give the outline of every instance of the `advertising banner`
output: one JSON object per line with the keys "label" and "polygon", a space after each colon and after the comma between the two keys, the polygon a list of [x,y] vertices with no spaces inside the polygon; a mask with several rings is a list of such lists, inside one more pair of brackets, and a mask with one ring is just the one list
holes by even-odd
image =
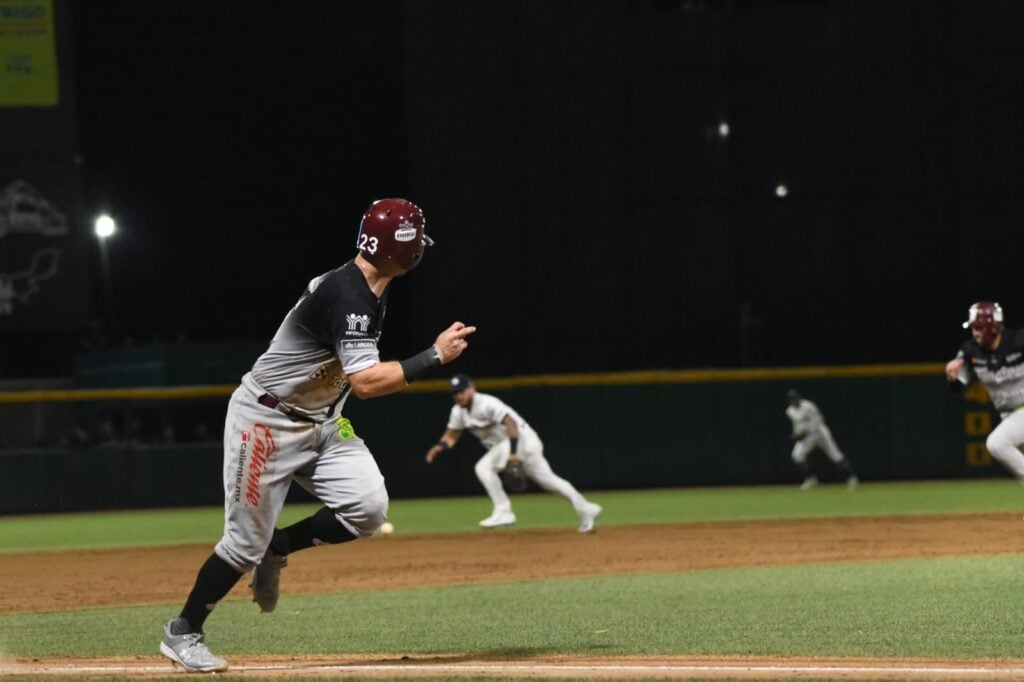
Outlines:
{"label": "advertising banner", "polygon": [[0,107],[25,106],[56,106],[59,101],[58,69],[55,46],[55,36],[52,0],[0,0]]}

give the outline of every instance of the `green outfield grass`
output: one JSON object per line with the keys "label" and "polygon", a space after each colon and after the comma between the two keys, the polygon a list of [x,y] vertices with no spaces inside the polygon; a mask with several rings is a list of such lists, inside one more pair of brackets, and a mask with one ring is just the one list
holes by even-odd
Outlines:
{"label": "green outfield grass", "polygon": [[[802,493],[793,486],[775,486],[588,492],[588,496],[605,506],[600,525],[619,524],[676,523],[704,521],[988,512],[1021,512],[1024,508],[1024,489],[1009,479],[945,482],[866,483],[852,493],[841,486],[825,486]],[[178,510],[140,510],[103,513],[0,517],[0,552],[17,552],[214,542],[220,536],[223,520],[221,507]],[[477,521],[490,513],[489,501],[483,497],[393,500],[389,516],[400,533],[478,532]],[[541,528],[575,526],[576,517],[563,499],[549,494],[530,494],[516,497],[517,528]],[[287,524],[309,514],[314,505],[291,505],[286,507],[280,523]]]}
{"label": "green outfield grass", "polygon": [[[264,616],[248,601],[225,602],[206,625],[212,649],[223,654],[345,654],[376,653],[420,655],[469,654],[480,658],[510,656],[523,661],[540,654],[615,655],[652,654],[1013,658],[1022,656],[1024,591],[1017,589],[1024,567],[1024,556],[1005,556],[710,570],[681,573],[608,576],[585,579],[553,579],[496,584],[284,597],[276,613]],[[176,614],[177,604],[0,616],[0,652],[17,656],[154,656],[163,622]]]}

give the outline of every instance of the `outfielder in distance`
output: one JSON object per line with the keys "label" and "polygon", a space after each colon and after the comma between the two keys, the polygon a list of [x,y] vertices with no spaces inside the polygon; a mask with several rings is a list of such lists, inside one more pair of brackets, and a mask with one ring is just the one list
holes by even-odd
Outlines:
{"label": "outfielder in distance", "polygon": [[1024,455],[1020,449],[1024,441],[1024,380],[1024,329],[1005,330],[1003,310],[999,303],[980,301],[970,305],[968,319],[962,326],[971,330],[971,338],[962,344],[955,358],[948,362],[945,369],[947,379],[955,389],[962,389],[976,379],[983,384],[994,406],[1001,414],[1002,420],[987,437],[986,446],[991,455],[1000,462],[1024,485]]}
{"label": "outfielder in distance", "polygon": [[[190,672],[226,671],[228,663],[210,653],[202,627],[210,612],[248,570],[254,570],[250,589],[262,612],[273,612],[278,602],[280,573],[291,553],[317,545],[341,543],[373,535],[385,521],[389,501],[383,477],[371,452],[341,411],[349,394],[369,399],[399,391],[434,366],[451,362],[464,351],[475,328],[456,321],[439,335],[429,348],[400,362],[381,362],[378,350],[390,282],[415,267],[432,241],[424,232],[425,219],[419,207],[404,199],[385,199],[373,203],[363,215],[357,240],[358,254],[344,265],[312,279],[294,307],[288,312],[268,348],[244,377],[229,401],[224,436],[225,527],[223,535],[202,567],[180,614],[165,625],[160,652]],[[325,504],[318,512],[284,529],[274,527],[293,479]]]}
{"label": "outfielder in distance", "polygon": [[478,524],[485,528],[514,525],[516,518],[499,474],[507,466],[521,464],[525,476],[547,491],[559,494],[570,502],[580,519],[579,533],[592,533],[603,507],[587,500],[571,483],[555,474],[544,455],[542,442],[538,435],[516,411],[495,396],[478,392],[471,379],[464,374],[457,374],[450,380],[454,404],[451,409],[446,430],[439,441],[426,452],[426,463],[431,463],[443,452],[455,446],[465,429],[470,430],[487,450],[475,465],[475,473],[493,502],[493,513]]}
{"label": "outfielder in distance", "polygon": [[820,411],[814,403],[803,398],[797,390],[789,390],[787,396],[789,404],[785,412],[792,423],[791,439],[795,442],[790,457],[804,476],[800,489],[807,490],[818,485],[818,478],[812,473],[807,459],[810,452],[817,447],[822,449],[828,457],[846,477],[847,489],[854,489],[859,485],[859,481],[847,459],[838,447]]}

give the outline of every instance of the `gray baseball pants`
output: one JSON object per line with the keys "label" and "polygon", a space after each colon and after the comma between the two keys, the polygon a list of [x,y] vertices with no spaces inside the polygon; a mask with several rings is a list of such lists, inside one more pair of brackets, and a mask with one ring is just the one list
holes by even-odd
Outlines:
{"label": "gray baseball pants", "polygon": [[999,424],[992,430],[987,439],[986,446],[992,456],[1004,466],[1024,485],[1024,455],[1020,448],[1024,441],[1024,408],[1005,414]]}
{"label": "gray baseball pants", "polygon": [[355,434],[348,420],[343,418],[319,423],[298,420],[256,402],[259,389],[248,376],[230,398],[224,433],[224,463],[225,519],[223,536],[214,549],[217,555],[242,573],[259,564],[268,546],[291,483],[295,481],[331,509],[340,523],[357,538],[373,535],[385,520],[389,502],[383,475],[364,441]]}

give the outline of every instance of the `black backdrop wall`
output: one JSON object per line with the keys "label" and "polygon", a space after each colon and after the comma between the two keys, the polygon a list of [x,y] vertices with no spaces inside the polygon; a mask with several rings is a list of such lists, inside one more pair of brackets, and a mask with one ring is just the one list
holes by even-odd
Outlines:
{"label": "black backdrop wall", "polygon": [[[563,371],[943,360],[963,338],[958,325],[972,300],[1001,300],[1012,326],[1024,317],[1017,281],[1017,229],[1024,218],[1024,3],[1007,0],[854,0],[769,2],[748,0],[577,0],[310,2],[282,17],[280,3],[209,3],[182,11],[178,2],[94,1],[53,5],[71,15],[61,60],[73,47],[85,208],[112,210],[123,227],[110,246],[116,340],[268,338],[309,278],[351,257],[359,215],[372,198],[407,194],[424,206],[437,244],[419,270],[396,284],[383,345],[393,357],[417,351],[455,317],[481,326],[461,369],[483,376]],[[57,359],[29,329],[0,338],[0,375],[61,372]]]}
{"label": "black backdrop wall", "polygon": [[[1024,134],[1024,9],[1011,2],[549,2],[540,0],[509,3],[406,3],[406,87],[411,185],[425,207],[439,246],[416,276],[415,328],[434,329],[454,316],[479,324],[479,346],[464,359],[469,368],[494,374],[652,367],[764,365],[943,359],[958,346],[965,309],[976,298],[1001,299],[1013,323],[1023,318],[1011,246],[1024,216],[1024,168],[1019,155]],[[778,183],[789,188],[784,200],[774,194]]]}

